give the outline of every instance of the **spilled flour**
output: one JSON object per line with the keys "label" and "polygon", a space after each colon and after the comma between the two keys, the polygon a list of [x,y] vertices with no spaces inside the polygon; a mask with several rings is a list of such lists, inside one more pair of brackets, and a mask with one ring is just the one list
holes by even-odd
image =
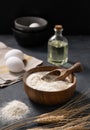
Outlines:
{"label": "spilled flour", "polygon": [[5,121],[9,121],[18,120],[24,118],[30,111],[29,107],[25,104],[23,102],[16,100],[12,100],[14,101],[8,102],[7,105],[6,103],[4,107],[0,108],[0,120]]}

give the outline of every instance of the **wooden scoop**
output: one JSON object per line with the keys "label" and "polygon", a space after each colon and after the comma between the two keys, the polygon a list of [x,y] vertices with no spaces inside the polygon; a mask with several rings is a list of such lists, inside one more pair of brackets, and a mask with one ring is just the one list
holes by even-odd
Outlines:
{"label": "wooden scoop", "polygon": [[83,68],[80,62],[75,63],[74,65],[67,69],[61,69],[63,70],[59,69],[56,69],[51,71],[42,77],[43,80],[50,81],[62,80],[66,80],[65,79],[68,75],[72,73],[80,72],[84,69]]}

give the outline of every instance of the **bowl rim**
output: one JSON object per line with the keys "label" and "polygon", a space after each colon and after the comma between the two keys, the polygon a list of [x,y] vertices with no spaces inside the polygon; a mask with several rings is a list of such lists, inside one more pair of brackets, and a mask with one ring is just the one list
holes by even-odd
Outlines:
{"label": "bowl rim", "polygon": [[[42,69],[47,68],[48,68],[48,67],[52,69],[50,70],[56,69],[54,68],[59,68],[60,70],[60,67],[54,66],[38,66],[36,67],[35,67],[31,69],[30,69],[24,73],[23,77],[23,81],[26,88],[27,87],[35,91],[41,92],[44,93],[57,93],[64,92],[68,90],[74,86],[75,85],[76,85],[77,80],[75,75],[74,74],[70,74],[73,78],[73,84],[69,87],[65,89],[57,91],[49,91],[39,90],[27,85],[26,80],[29,75],[35,72],[32,72],[36,69],[35,73],[36,72],[40,72],[37,70],[41,68],[41,71],[45,71]],[[61,67],[61,69],[66,69],[63,67]]]}
{"label": "bowl rim", "polygon": [[[36,16],[22,16],[24,17],[19,17],[14,20],[14,27],[19,30],[27,32],[38,30],[41,30],[45,28],[48,24],[48,22],[45,18]],[[26,26],[23,24],[18,23],[19,20],[24,19],[25,21],[25,17],[27,19],[36,19],[40,20],[44,22],[44,24],[38,27],[35,27],[31,28],[28,26]]]}

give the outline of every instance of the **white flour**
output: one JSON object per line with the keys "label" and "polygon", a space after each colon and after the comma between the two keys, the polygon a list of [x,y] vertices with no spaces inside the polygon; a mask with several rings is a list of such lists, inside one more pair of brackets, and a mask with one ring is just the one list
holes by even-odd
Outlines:
{"label": "white flour", "polygon": [[4,107],[0,108],[0,119],[3,121],[8,121],[17,120],[21,119],[26,116],[26,113],[27,115],[30,111],[29,107],[22,102],[20,101],[14,100],[12,101],[7,103]]}
{"label": "white flour", "polygon": [[48,72],[35,72],[37,73],[33,73],[27,77],[26,84],[34,89],[45,91],[58,91],[66,89],[70,87],[72,86],[70,85],[74,84],[67,81],[62,81],[58,80],[60,81],[55,81],[51,82],[45,81],[41,79],[45,74],[46,73]]}

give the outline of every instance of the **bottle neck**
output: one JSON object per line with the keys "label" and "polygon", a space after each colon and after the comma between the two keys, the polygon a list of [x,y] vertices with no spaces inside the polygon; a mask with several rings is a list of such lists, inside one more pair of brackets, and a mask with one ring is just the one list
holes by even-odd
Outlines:
{"label": "bottle neck", "polygon": [[57,37],[62,37],[62,35],[63,29],[57,30],[58,29],[54,29],[56,37],[59,38]]}

